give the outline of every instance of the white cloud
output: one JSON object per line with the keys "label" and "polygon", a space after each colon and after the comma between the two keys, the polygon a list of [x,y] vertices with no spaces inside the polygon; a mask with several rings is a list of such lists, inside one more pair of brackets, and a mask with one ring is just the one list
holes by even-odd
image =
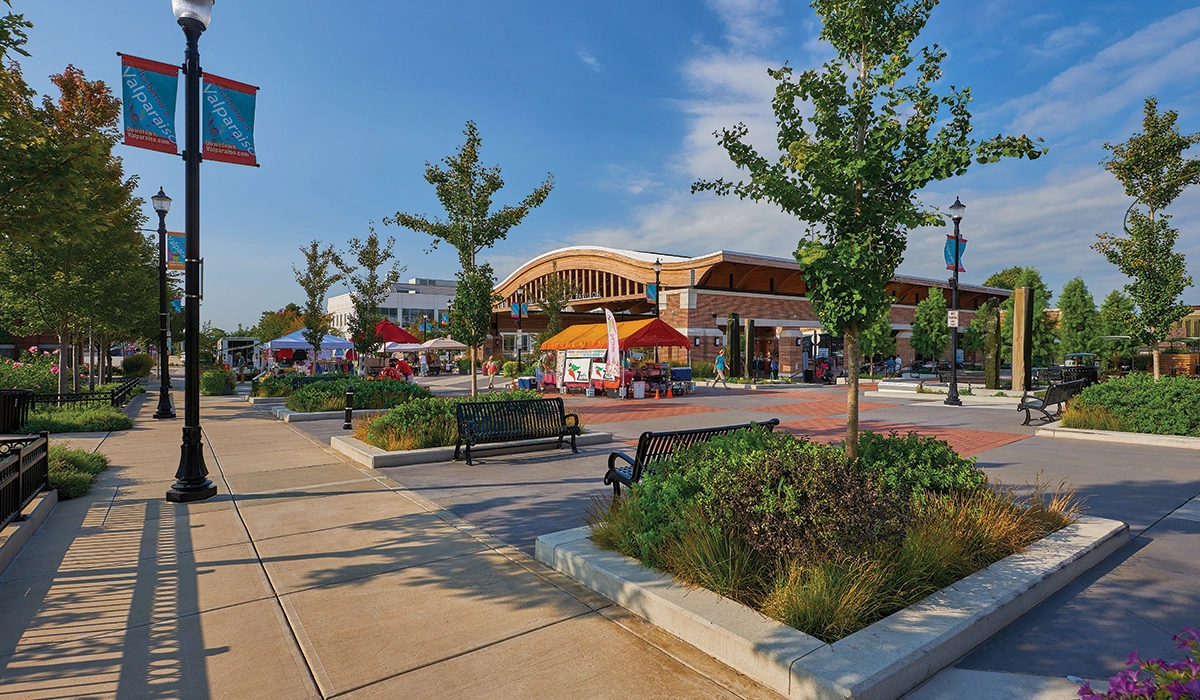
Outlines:
{"label": "white cloud", "polygon": [[1030,52],[1036,56],[1043,58],[1053,58],[1074,50],[1086,45],[1092,38],[1101,33],[1101,28],[1088,20],[1075,25],[1060,27],[1049,32],[1040,46],[1031,48]]}
{"label": "white cloud", "polygon": [[768,46],[782,36],[783,29],[773,23],[780,13],[779,0],[709,0],[708,4],[724,22],[726,28],[725,37],[734,51],[742,51],[756,49]]}
{"label": "white cloud", "polygon": [[1113,115],[1142,100],[1163,86],[1200,75],[1200,8],[1192,8],[1178,13],[1137,31],[1130,36],[1103,49],[1090,58],[1063,71],[1038,90],[1005,103],[999,110],[1014,114],[1008,128],[1015,132],[1048,136],[1072,131],[1092,121]]}
{"label": "white cloud", "polygon": [[602,63],[592,55],[583,49],[579,49],[576,53],[583,63],[593,71],[598,73],[602,71],[604,67]]}

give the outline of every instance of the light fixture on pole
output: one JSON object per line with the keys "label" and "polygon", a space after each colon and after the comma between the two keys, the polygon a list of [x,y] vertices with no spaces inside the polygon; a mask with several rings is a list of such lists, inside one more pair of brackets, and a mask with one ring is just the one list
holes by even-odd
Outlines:
{"label": "light fixture on pole", "polygon": [[[661,260],[656,258],[653,267],[655,274],[654,299],[654,314],[655,318],[659,318],[659,299],[660,277],[662,266]],[[659,361],[659,354],[658,347],[656,344],[655,349],[655,363]]]}
{"label": "light fixture on pole", "polygon": [[185,218],[185,295],[186,303],[185,326],[185,413],[180,460],[175,483],[166,494],[167,501],[184,502],[203,500],[216,494],[217,488],[208,478],[203,453],[199,390],[200,282],[200,177],[201,150],[200,83],[201,74],[198,41],[210,22],[213,0],[172,0],[173,12],[186,37],[185,62]]}
{"label": "light fixture on pole", "polygon": [[951,379],[947,397],[944,401],[944,405],[961,406],[962,402],[958,394],[957,375],[958,333],[959,289],[958,290],[961,245],[960,226],[966,206],[956,197],[955,202],[949,207],[954,225],[953,274],[951,284],[953,317],[956,321],[950,329],[951,339]]}
{"label": "light fixture on pole", "polygon": [[518,330],[516,342],[517,358],[517,376],[520,377],[522,369],[522,348],[523,342],[522,319],[524,312],[523,300],[524,298],[524,291],[523,287],[519,287],[516,291],[517,307],[517,330]]}
{"label": "light fixture on pole", "polygon": [[151,197],[151,202],[159,220],[157,232],[159,237],[159,312],[160,328],[159,339],[160,385],[158,404],[153,419],[173,419],[177,416],[171,403],[167,343],[168,322],[167,301],[167,262],[166,239],[167,233],[165,218],[170,208],[171,200],[160,186],[159,192]]}

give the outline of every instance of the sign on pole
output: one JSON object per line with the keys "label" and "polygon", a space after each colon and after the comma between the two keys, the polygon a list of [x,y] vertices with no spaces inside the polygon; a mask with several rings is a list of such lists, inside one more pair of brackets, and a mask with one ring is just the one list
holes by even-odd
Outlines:
{"label": "sign on pole", "polygon": [[178,152],[174,118],[176,105],[179,66],[173,65],[122,54],[122,108],[125,131],[124,143],[131,146],[174,154]]}
{"label": "sign on pole", "polygon": [[257,87],[206,73],[204,77],[203,96],[203,116],[204,134],[203,155],[204,159],[251,166],[257,166],[253,135]]}
{"label": "sign on pole", "polygon": [[182,271],[186,269],[185,261],[186,241],[186,237],[184,233],[167,233],[167,269]]}
{"label": "sign on pole", "polygon": [[[944,247],[944,257],[947,269],[954,270],[956,257],[955,252],[955,239],[953,235],[948,234],[946,243]],[[961,273],[966,271],[962,264],[963,255],[965,251],[967,240],[960,237],[958,240],[957,252],[958,270]]]}
{"label": "sign on pole", "polygon": [[960,328],[960,314],[959,310],[948,310],[947,328]]}

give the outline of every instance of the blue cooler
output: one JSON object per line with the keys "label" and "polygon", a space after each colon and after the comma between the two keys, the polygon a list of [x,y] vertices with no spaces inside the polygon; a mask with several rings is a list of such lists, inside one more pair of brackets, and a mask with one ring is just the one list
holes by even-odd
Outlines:
{"label": "blue cooler", "polygon": [[681,382],[692,381],[692,367],[675,367],[670,369],[672,381]]}
{"label": "blue cooler", "polygon": [[518,389],[536,389],[536,377],[522,377],[518,379]]}

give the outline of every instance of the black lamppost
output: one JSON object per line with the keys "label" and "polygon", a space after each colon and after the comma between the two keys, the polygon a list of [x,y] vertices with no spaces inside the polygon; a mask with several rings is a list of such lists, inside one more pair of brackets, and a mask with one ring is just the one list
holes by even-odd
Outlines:
{"label": "black lamppost", "polygon": [[517,359],[517,376],[520,377],[522,369],[522,348],[523,342],[522,319],[524,313],[523,304],[524,292],[523,287],[519,287],[516,291],[517,307],[517,326],[518,332],[516,341]]}
{"label": "black lamppost", "polygon": [[199,372],[200,300],[200,174],[201,152],[200,82],[201,72],[198,47],[199,38],[210,22],[213,0],[172,0],[173,11],[186,37],[184,72],[186,76],[185,87],[185,233],[186,237],[185,274],[186,315],[185,320],[185,423],[183,427],[180,463],[176,473],[176,482],[166,494],[167,501],[184,502],[203,500],[216,495],[217,487],[206,478],[209,471],[205,468],[200,420]]}
{"label": "black lamppost", "polygon": [[[959,292],[958,288],[960,260],[960,224],[966,207],[961,202],[957,196],[955,203],[949,207],[954,225],[954,244],[952,288],[952,308],[957,319],[959,309]],[[951,340],[951,379],[947,397],[944,402],[945,405],[962,406],[958,393],[957,378],[958,324],[957,322],[950,328]]]}
{"label": "black lamppost", "polygon": [[157,410],[152,416],[156,419],[173,419],[177,416],[171,403],[167,348],[168,317],[167,306],[167,262],[166,239],[167,231],[164,219],[170,208],[171,200],[160,187],[159,192],[151,197],[153,207],[158,215],[159,223],[157,231],[159,238],[159,311],[160,323],[159,346],[160,370],[160,388]]}
{"label": "black lamppost", "polygon": [[[654,317],[659,318],[659,307],[660,275],[662,268],[661,260],[656,258],[653,267],[655,274],[654,309]],[[658,363],[659,359],[659,352],[657,344],[655,347],[655,362]]]}

